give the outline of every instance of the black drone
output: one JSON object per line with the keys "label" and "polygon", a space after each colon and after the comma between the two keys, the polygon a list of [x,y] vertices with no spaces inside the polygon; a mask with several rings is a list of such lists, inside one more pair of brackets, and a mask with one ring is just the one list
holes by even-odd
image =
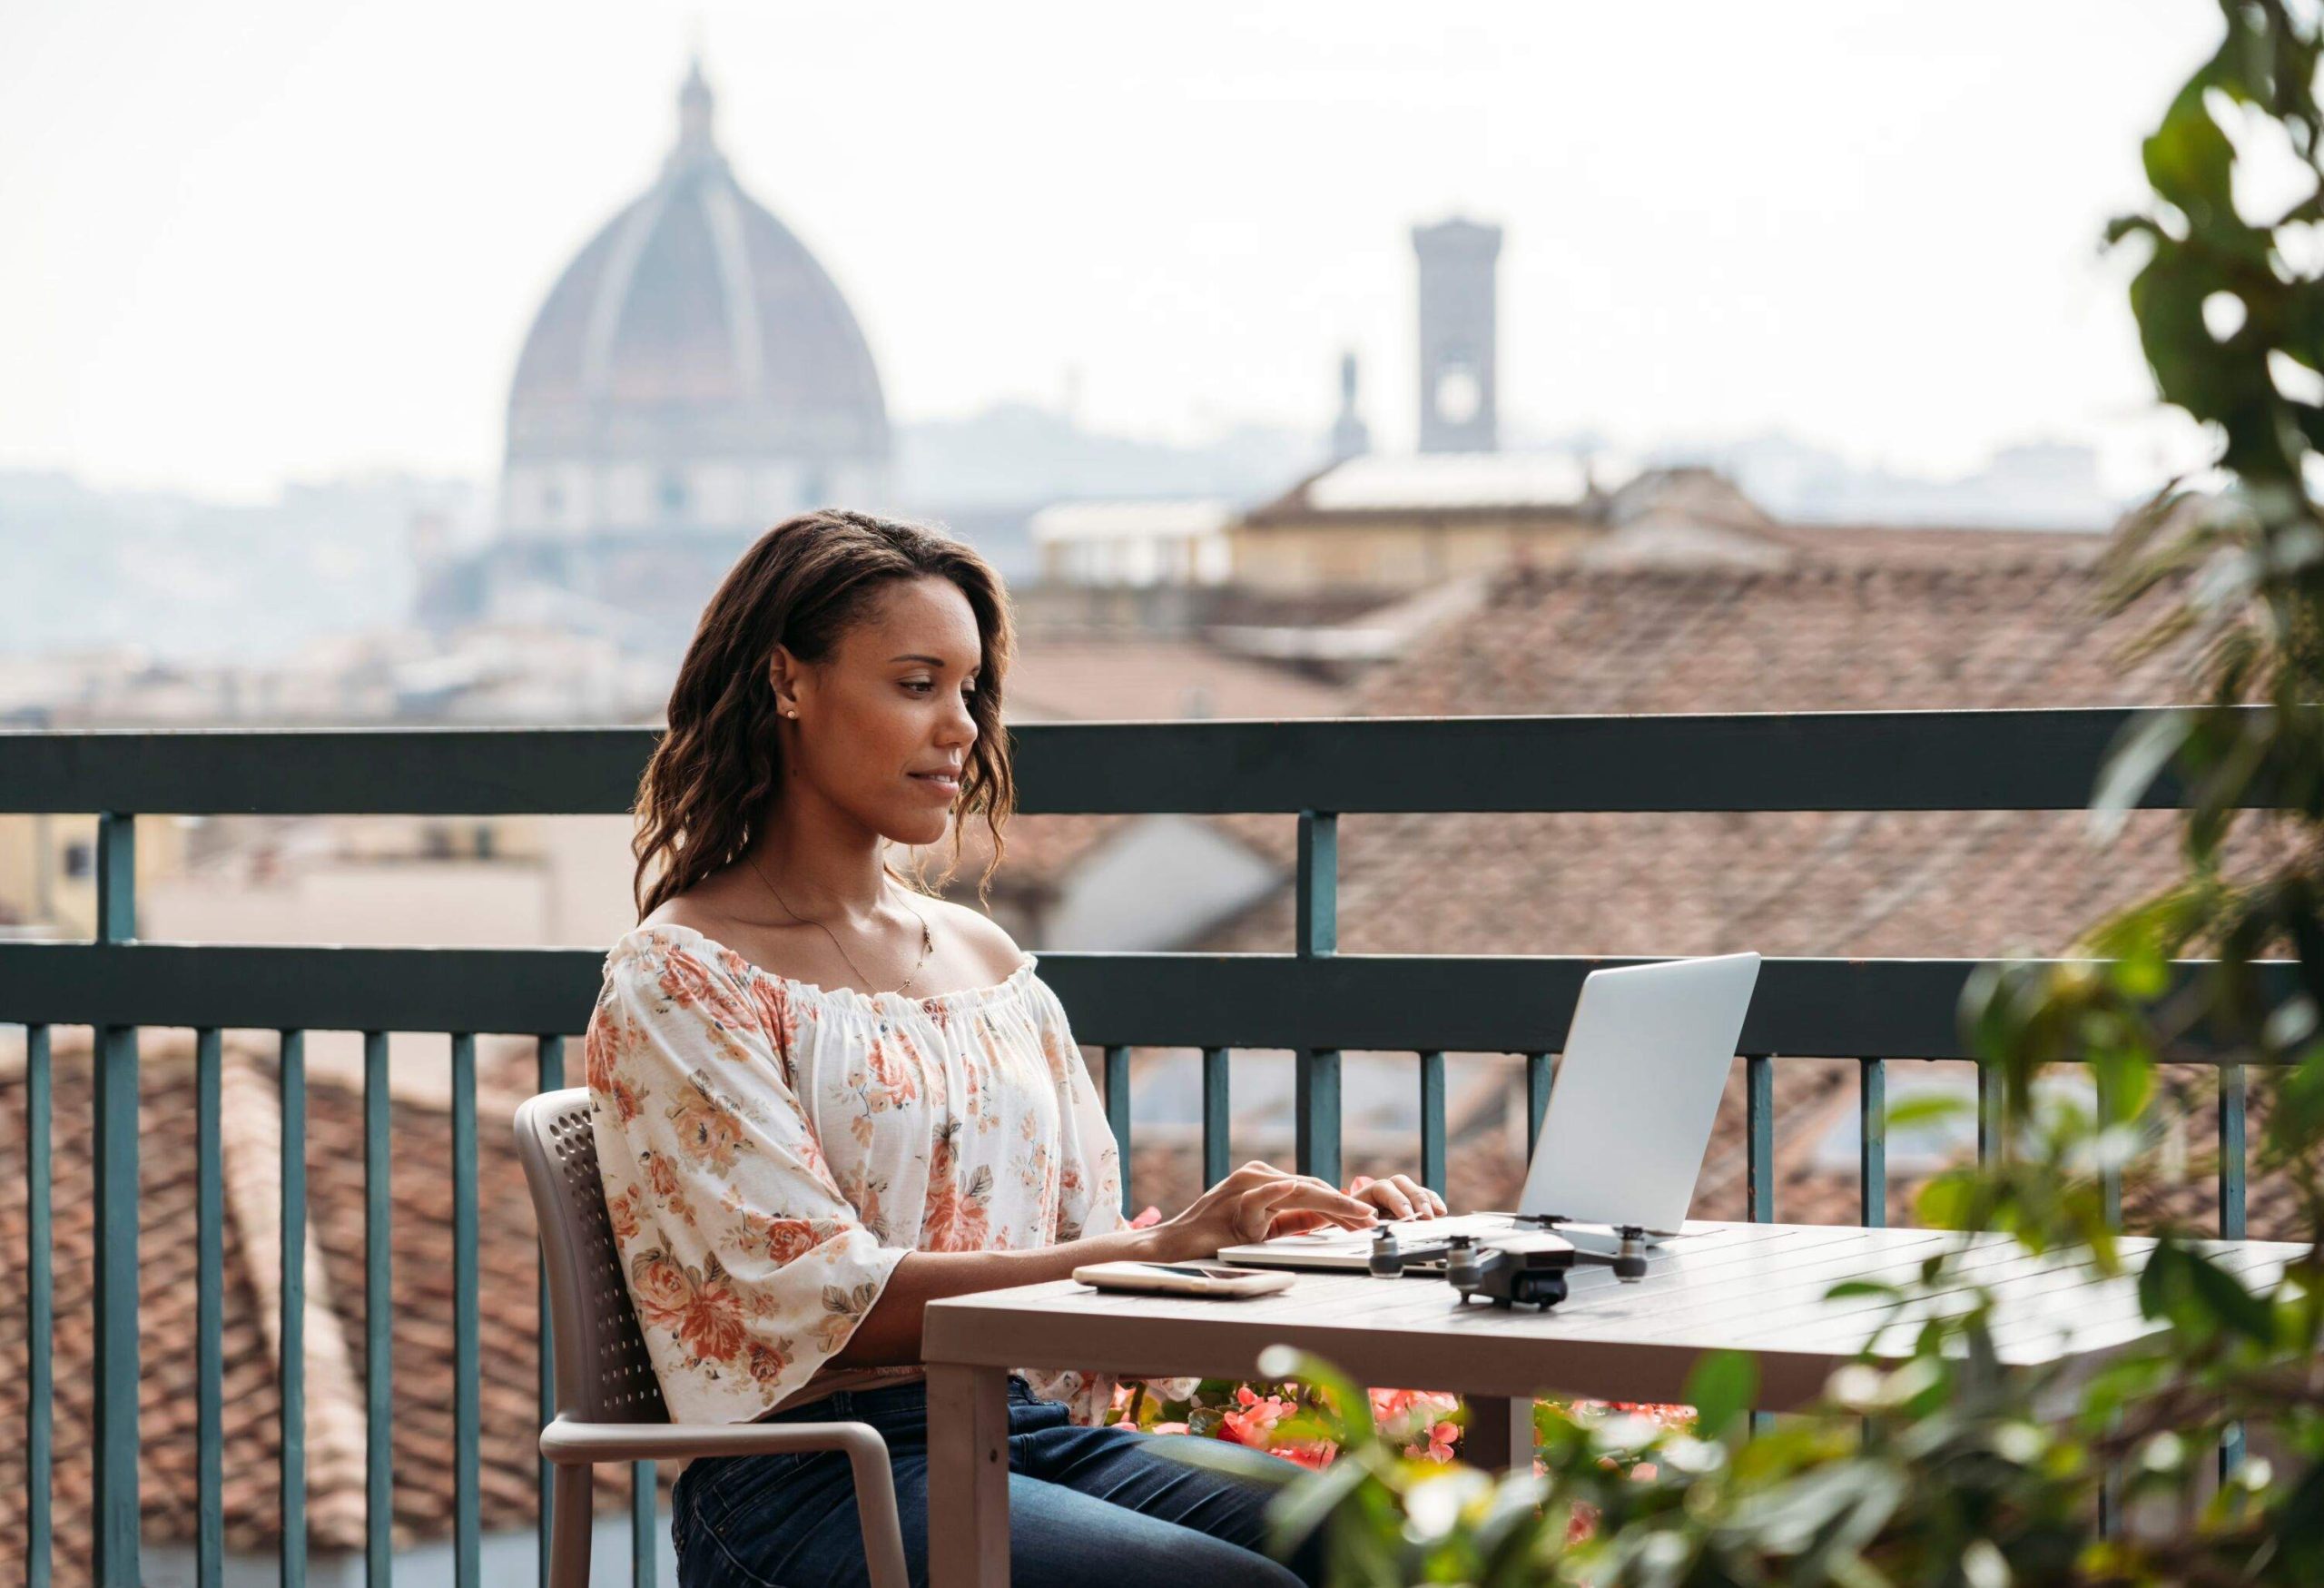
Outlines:
{"label": "black drone", "polygon": [[[1555,1225],[1566,1221],[1558,1216],[1522,1216],[1520,1221],[1538,1227],[1533,1231],[1519,1231],[1482,1243],[1474,1235],[1460,1234],[1448,1237],[1444,1275],[1463,1303],[1475,1295],[1505,1310],[1521,1303],[1546,1310],[1568,1297],[1568,1274],[1579,1259],[1609,1263],[1620,1283],[1636,1283],[1647,1275],[1643,1228],[1619,1226],[1620,1251],[1612,1257],[1580,1252],[1571,1241],[1555,1233]],[[1367,1267],[1375,1277],[1393,1277],[1403,1273],[1405,1260],[1393,1230],[1384,1228],[1374,1238]]]}

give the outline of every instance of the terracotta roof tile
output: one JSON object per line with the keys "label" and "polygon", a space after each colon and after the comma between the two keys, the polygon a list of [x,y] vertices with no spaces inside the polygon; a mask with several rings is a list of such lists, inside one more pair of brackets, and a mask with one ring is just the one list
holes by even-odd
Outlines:
{"label": "terracotta roof tile", "polygon": [[[183,1032],[153,1031],[143,1033],[140,1143],[141,1501],[147,1541],[190,1544],[197,1527],[195,1098],[191,1041]],[[223,1515],[229,1552],[271,1552],[278,1547],[279,1382],[272,1336],[279,1263],[275,1229],[275,1061],[271,1041],[230,1040],[226,1051],[224,1287]],[[399,1546],[449,1535],[453,1516],[453,1323],[449,1119],[443,1109],[399,1100],[391,1106],[394,1311],[391,1326],[395,1513]],[[359,1550],[363,1534],[363,1183],[361,1098],[318,1070],[309,1085],[308,1515],[310,1544],[318,1552]],[[536,1242],[530,1205],[509,1129],[514,1094],[487,1089],[478,1100],[482,1525],[487,1533],[530,1527],[536,1513]],[[55,1465],[54,1485],[59,1585],[89,1582],[94,1251],[89,1048],[84,1031],[54,1032]],[[20,1061],[0,1073],[0,1247],[21,1268],[26,1248],[24,1081]],[[0,1313],[0,1428],[25,1426],[25,1311],[13,1304]],[[16,1436],[0,1442],[0,1492],[23,1493],[25,1446]],[[0,1560],[24,1558],[24,1509],[0,1505]],[[626,1475],[610,1466],[598,1473],[601,1510],[626,1503]],[[246,1175],[255,1194],[238,1206],[232,1183]],[[342,1352],[336,1364],[318,1356],[335,1332]]]}
{"label": "terracotta roof tile", "polygon": [[1024,637],[1006,681],[1010,720],[1182,720],[1193,717],[1263,718],[1333,716],[1344,712],[1348,689],[1272,664],[1244,659],[1192,639],[1127,636],[1099,638],[1072,637],[1035,633]]}

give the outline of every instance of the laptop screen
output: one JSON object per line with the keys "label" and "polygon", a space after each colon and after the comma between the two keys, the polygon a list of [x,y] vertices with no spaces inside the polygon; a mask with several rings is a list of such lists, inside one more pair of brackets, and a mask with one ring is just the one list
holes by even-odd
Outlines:
{"label": "laptop screen", "polygon": [[1758,953],[1746,953],[1597,971],[1584,980],[1518,1211],[1574,1220],[1675,1232],[1687,1214],[1733,1062],[1760,963]]}

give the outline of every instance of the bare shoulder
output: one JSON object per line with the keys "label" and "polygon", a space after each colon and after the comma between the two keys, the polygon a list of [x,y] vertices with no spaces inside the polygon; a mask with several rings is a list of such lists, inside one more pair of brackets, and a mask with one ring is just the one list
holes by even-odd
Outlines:
{"label": "bare shoulder", "polygon": [[728,917],[710,903],[688,895],[680,895],[665,901],[640,921],[639,926],[674,926],[692,930],[715,941],[723,941],[724,930],[731,924]]}
{"label": "bare shoulder", "polygon": [[981,964],[990,981],[999,981],[1012,974],[1026,956],[1007,931],[980,912],[953,902],[921,894],[914,900],[926,913],[933,929],[948,936]]}
{"label": "bare shoulder", "polygon": [[714,942],[731,947],[745,947],[754,955],[761,946],[757,940],[762,934],[753,924],[728,906],[730,890],[723,885],[723,879],[715,875],[664,902],[639,922],[640,926],[671,926],[693,931]]}

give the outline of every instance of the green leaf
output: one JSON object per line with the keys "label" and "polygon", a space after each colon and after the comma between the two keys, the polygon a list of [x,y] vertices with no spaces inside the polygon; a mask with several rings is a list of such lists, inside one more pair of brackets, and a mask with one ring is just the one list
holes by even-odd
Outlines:
{"label": "green leaf", "polygon": [[2142,1317],[2158,1319],[2168,1316],[2172,1278],[2180,1251],[2175,1243],[2166,1242],[2156,1246],[2140,1273],[2136,1289]]}
{"label": "green leaf", "polygon": [[2192,1291],[2227,1327],[2263,1345],[2273,1340],[2275,1318],[2268,1304],[2244,1288],[2239,1280],[2203,1254],[2191,1248],[2181,1248],[2181,1260]]}
{"label": "green leaf", "polygon": [[2108,842],[2119,835],[2132,809],[2135,808],[2188,738],[2192,718],[2185,712],[2169,711],[2136,720],[2109,752],[2091,802],[2093,832]]}
{"label": "green leaf", "polygon": [[1273,1346],[1261,1354],[1258,1364],[1261,1373],[1274,1379],[1300,1381],[1320,1393],[1342,1429],[1341,1438],[1347,1443],[1368,1440],[1374,1432],[1368,1395],[1324,1358],[1285,1346]]}
{"label": "green leaf", "polygon": [[1891,1105],[1886,1115],[1886,1121],[1892,1129],[1901,1130],[1926,1124],[1945,1121],[1974,1111],[1974,1105],[1968,1099],[1941,1094],[1925,1094],[1903,1099]]}
{"label": "green leaf", "polygon": [[1697,1409],[1696,1436],[1708,1440],[1720,1438],[1739,1415],[1749,1408],[1759,1386],[1756,1360],[1748,1353],[1722,1350],[1708,1353],[1698,1360],[1689,1375],[1685,1394],[1687,1402]]}
{"label": "green leaf", "polygon": [[1945,1229],[1968,1228],[1974,1213],[1977,1200],[1975,1172],[1969,1170],[1950,1170],[1934,1177],[1921,1189],[1916,1199],[1916,1209],[1921,1222],[1927,1228]]}
{"label": "green leaf", "polygon": [[1278,1494],[1268,1506],[1271,1551],[1280,1556],[1290,1554],[1346,1503],[1373,1475],[1360,1460],[1344,1459],[1304,1477]]}

